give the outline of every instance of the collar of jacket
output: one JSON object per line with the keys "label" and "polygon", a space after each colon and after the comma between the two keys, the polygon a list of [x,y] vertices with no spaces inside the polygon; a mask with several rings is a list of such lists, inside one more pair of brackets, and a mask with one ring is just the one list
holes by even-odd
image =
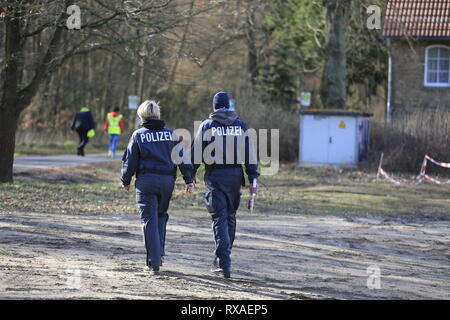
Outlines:
{"label": "collar of jacket", "polygon": [[162,130],[165,126],[165,122],[162,120],[154,118],[149,118],[151,119],[146,119],[141,126],[151,130]]}
{"label": "collar of jacket", "polygon": [[227,108],[223,108],[215,111],[211,114],[210,115],[210,119],[214,120],[218,122],[223,125],[230,125],[234,123],[238,118],[238,116],[236,112]]}

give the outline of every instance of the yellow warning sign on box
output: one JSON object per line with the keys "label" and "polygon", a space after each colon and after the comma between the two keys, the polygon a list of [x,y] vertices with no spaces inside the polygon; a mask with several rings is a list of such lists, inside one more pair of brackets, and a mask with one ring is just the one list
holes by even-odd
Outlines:
{"label": "yellow warning sign on box", "polygon": [[339,128],[344,129],[346,129],[346,125],[344,121],[341,121],[339,125]]}

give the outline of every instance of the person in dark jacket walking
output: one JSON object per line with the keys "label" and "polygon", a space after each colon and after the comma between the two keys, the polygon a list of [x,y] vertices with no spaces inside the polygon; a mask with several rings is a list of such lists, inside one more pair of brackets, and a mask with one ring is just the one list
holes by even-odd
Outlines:
{"label": "person in dark jacket walking", "polygon": [[84,107],[76,114],[73,120],[71,128],[72,131],[76,131],[78,133],[80,141],[77,150],[77,155],[81,156],[85,156],[84,149],[87,144],[89,140],[88,133],[91,129],[95,129],[95,123],[92,114],[88,108]]}
{"label": "person in dark jacket walking", "polygon": [[214,96],[213,103],[214,112],[200,126],[191,149],[191,155],[195,173],[201,164],[205,163],[205,172],[204,179],[206,187],[205,201],[208,211],[212,217],[212,225],[215,242],[215,254],[213,271],[222,273],[225,278],[229,278],[231,274],[231,252],[235,238],[236,222],[236,213],[239,207],[241,195],[240,189],[241,185],[245,185],[245,181],[242,164],[244,164],[250,185],[250,193],[257,193],[257,187],[252,187],[253,182],[259,175],[256,155],[252,149],[250,138],[246,134],[248,129],[246,123],[238,118],[236,112],[230,109],[230,99],[228,93],[220,92]]}
{"label": "person in dark jacket walking", "polygon": [[[167,213],[176,178],[177,165],[172,161],[172,151],[178,144],[174,136],[173,131],[165,127],[164,121],[160,120],[160,107],[155,101],[145,101],[138,109],[137,113],[142,122],[142,127],[133,133],[123,157],[122,174],[121,180],[124,190],[129,191],[132,176],[136,175],[135,185],[136,189],[136,200],[142,223],[143,236],[147,254],[146,262],[148,271],[152,274],[159,274],[165,252],[166,225],[169,217]],[[181,163],[178,167],[182,173],[186,186],[186,191],[191,194],[194,188],[193,177],[193,165]],[[180,154],[184,153],[181,148]]]}

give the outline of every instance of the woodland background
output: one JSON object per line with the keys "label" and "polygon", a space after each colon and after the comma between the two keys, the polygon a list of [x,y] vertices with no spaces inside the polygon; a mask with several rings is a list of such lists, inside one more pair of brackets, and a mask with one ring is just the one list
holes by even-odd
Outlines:
{"label": "woodland background", "polygon": [[[298,153],[298,94],[303,91],[313,92],[313,108],[331,107],[324,104],[324,79],[326,63],[332,53],[331,39],[345,51],[345,82],[340,83],[345,89],[343,108],[374,113],[372,145],[372,159],[375,164],[381,151],[385,151],[387,169],[416,170],[418,165],[396,157],[399,146],[407,151],[417,144],[416,138],[422,137],[426,144],[423,149],[441,148],[442,142],[433,142],[440,132],[419,125],[420,115],[392,123],[385,123],[387,68],[387,47],[380,30],[369,30],[366,25],[367,7],[374,4],[383,7],[385,0],[227,0],[136,0],[22,1],[2,0],[0,15],[0,44],[5,45],[0,52],[1,78],[0,111],[19,109],[16,131],[17,143],[63,143],[76,137],[69,129],[73,116],[81,107],[90,107],[97,123],[97,142],[105,142],[106,138],[101,131],[107,112],[119,106],[125,115],[127,135],[135,128],[135,111],[127,109],[129,94],[160,101],[163,116],[169,127],[193,129],[193,121],[205,119],[211,111],[211,98],[220,89],[229,92],[236,101],[239,115],[255,128],[281,128],[280,153],[283,161],[296,161]],[[9,79],[14,76],[7,64],[11,57],[11,29],[15,19],[20,20],[16,38],[20,43],[15,81],[17,88],[16,98],[18,109],[6,101]],[[72,3],[81,7],[82,28],[77,31],[64,29],[65,8]],[[341,31],[341,37],[333,38],[335,30]],[[55,34],[61,29],[59,37],[55,42]],[[8,144],[12,137],[2,144]]]}

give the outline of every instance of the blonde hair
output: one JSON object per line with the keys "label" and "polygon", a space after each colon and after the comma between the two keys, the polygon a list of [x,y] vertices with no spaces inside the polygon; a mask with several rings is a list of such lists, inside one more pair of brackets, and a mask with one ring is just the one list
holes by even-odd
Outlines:
{"label": "blonde hair", "polygon": [[137,111],[139,118],[143,121],[150,118],[156,118],[160,119],[160,107],[158,103],[153,100],[146,100],[146,101],[142,103],[139,107]]}

